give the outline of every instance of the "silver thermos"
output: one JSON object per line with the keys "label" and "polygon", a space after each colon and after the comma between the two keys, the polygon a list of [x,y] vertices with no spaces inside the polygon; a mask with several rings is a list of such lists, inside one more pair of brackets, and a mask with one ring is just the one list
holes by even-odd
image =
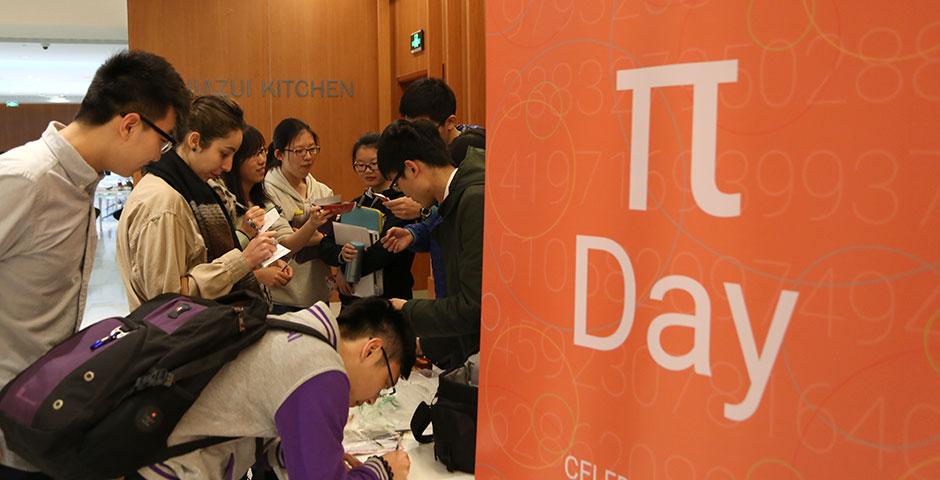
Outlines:
{"label": "silver thermos", "polygon": [[355,242],[349,242],[357,251],[356,257],[351,261],[345,264],[344,274],[344,278],[347,283],[352,284],[357,282],[360,280],[362,267],[362,261],[365,248],[365,244],[361,242]]}

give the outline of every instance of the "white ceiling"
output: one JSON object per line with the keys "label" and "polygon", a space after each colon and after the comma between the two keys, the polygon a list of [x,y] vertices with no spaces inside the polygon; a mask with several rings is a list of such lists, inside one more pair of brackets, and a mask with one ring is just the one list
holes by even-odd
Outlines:
{"label": "white ceiling", "polygon": [[127,15],[126,0],[38,0],[28,1],[0,0],[0,102],[41,103],[52,101],[80,102],[97,68],[112,54],[127,47]]}

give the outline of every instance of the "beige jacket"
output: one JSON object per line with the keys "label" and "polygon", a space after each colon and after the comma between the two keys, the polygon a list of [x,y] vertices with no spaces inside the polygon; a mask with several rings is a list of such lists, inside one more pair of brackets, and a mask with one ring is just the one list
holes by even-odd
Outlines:
{"label": "beige jacket", "polygon": [[208,263],[206,247],[191,209],[181,195],[162,179],[154,175],[145,175],[134,188],[126,203],[118,225],[117,246],[118,262],[131,310],[160,293],[181,292],[181,278],[185,278],[188,288],[187,294],[208,299],[216,298],[229,293],[233,285],[252,271],[239,249],[234,249]]}
{"label": "beige jacket", "polygon": [[[287,286],[270,289],[275,303],[303,308],[320,301],[329,302],[330,290],[326,280],[330,273],[329,267],[319,259],[302,263],[291,263],[295,274]],[[279,168],[273,168],[265,175],[265,188],[269,197],[281,210],[283,218],[289,221],[297,210],[307,211],[315,200],[333,195],[333,191],[309,174],[306,179],[307,188],[305,197],[301,197],[288,182]]]}

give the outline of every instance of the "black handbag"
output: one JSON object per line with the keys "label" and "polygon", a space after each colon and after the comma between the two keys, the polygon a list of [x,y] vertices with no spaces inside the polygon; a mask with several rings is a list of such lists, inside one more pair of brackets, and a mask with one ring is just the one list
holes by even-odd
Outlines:
{"label": "black handbag", "polygon": [[[411,420],[411,429],[416,440],[420,443],[434,442],[434,457],[446,466],[449,472],[457,470],[469,473],[474,473],[478,401],[478,387],[470,383],[470,367],[465,364],[442,374],[439,378],[439,386],[432,406],[422,401],[417,408]],[[433,435],[424,435],[424,432],[428,425],[433,425]]]}

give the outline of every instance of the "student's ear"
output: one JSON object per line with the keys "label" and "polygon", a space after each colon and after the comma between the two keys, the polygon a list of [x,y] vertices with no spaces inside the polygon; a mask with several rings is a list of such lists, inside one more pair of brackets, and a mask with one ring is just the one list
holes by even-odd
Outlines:
{"label": "student's ear", "polygon": [[457,123],[457,119],[455,115],[451,115],[449,116],[448,116],[444,123],[445,128],[449,131],[450,130],[454,128],[456,128]]}
{"label": "student's ear", "polygon": [[193,151],[198,151],[201,135],[197,132],[194,131],[187,134],[185,139],[185,143],[188,148]]}
{"label": "student's ear", "polygon": [[119,135],[123,140],[127,140],[131,134],[132,129],[140,123],[140,119],[139,114],[135,113],[130,113],[120,118],[119,127]]}
{"label": "student's ear", "polygon": [[380,349],[384,343],[380,338],[374,337],[367,340],[363,345],[360,351],[360,361],[365,363],[368,359],[370,357],[374,355],[381,357],[381,353]]}
{"label": "student's ear", "polygon": [[418,163],[412,160],[404,160],[404,171],[411,171],[412,177],[421,169]]}

